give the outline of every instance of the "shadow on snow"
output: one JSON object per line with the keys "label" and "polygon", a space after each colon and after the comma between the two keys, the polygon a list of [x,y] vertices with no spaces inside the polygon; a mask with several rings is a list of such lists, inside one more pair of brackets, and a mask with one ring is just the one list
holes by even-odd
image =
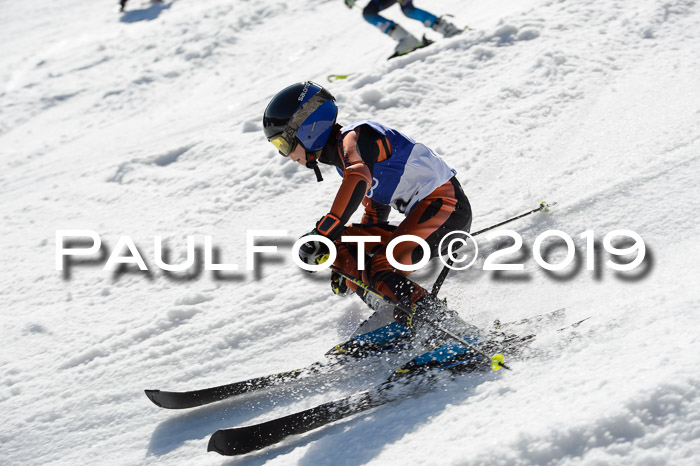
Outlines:
{"label": "shadow on snow", "polygon": [[157,19],[162,11],[168,9],[172,6],[172,2],[168,3],[156,2],[158,3],[152,3],[148,8],[127,11],[121,16],[120,21],[124,23],[133,23],[141,21],[151,21]]}

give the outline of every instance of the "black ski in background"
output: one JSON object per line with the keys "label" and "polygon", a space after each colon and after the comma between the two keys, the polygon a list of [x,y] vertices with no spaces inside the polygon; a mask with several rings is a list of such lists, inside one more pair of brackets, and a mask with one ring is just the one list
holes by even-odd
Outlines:
{"label": "black ski in background", "polygon": [[434,43],[434,41],[430,40],[424,34],[419,44],[414,48],[400,53],[396,52],[386,59],[389,60],[399,57],[402,57],[408,54],[426,47]]}

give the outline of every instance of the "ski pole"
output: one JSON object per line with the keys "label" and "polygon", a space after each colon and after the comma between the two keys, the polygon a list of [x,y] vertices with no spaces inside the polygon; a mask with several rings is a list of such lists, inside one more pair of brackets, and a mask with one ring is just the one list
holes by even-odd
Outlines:
{"label": "ski pole", "polygon": [[327,76],[327,80],[330,82],[334,82],[334,81],[343,79],[347,79],[352,73],[351,73],[344,75],[336,74],[332,74]]}
{"label": "ski pole", "polygon": [[[498,370],[501,368],[510,369],[504,362],[504,356],[499,353],[489,356],[485,353],[458,335],[443,327],[438,323],[427,321],[424,322],[429,325],[434,329],[439,331],[453,339],[459,343],[472,350],[486,359],[491,361],[491,366],[492,370]],[[400,311],[409,316],[413,315],[412,311],[405,305],[387,296],[376,290],[368,284],[340,270],[334,266],[331,266],[331,270],[356,285],[386,302],[392,305]]]}
{"label": "ski pole", "polygon": [[[488,227],[471,234],[472,237],[477,236],[511,222],[537,212],[549,212],[550,207],[556,204],[556,202],[550,204],[543,200],[539,205],[539,207],[523,213]],[[450,257],[437,278],[433,286],[431,294],[436,297],[438,293],[454,263],[451,257]]]}

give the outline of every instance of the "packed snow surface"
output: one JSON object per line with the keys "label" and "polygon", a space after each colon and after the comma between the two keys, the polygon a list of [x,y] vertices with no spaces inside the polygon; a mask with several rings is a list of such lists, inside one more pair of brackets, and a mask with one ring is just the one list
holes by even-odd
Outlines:
{"label": "packed snow surface", "polygon": [[[517,0],[415,2],[470,29],[447,40],[402,15],[397,5],[385,13],[417,35],[425,33],[437,43],[403,58],[387,61],[394,44],[338,0],[281,1],[271,0],[129,1],[126,13],[118,14],[116,2],[0,0],[0,181],[2,264],[0,291],[3,310],[0,361],[0,463],[5,464],[306,464],[698,464],[700,460],[700,242],[700,7],[693,0]],[[327,272],[306,275],[291,262],[291,244],[328,211],[341,178],[324,166],[324,183],[316,183],[313,173],[279,156],[262,134],[261,117],[268,100],[286,85],[309,79],[324,84],[337,98],[342,123],[368,118],[387,124],[431,147],[455,168],[473,207],[474,231],[533,208],[542,200],[558,203],[550,214],[533,215],[508,226],[523,237],[524,248],[500,261],[525,263],[523,272],[484,272],[484,258],[508,239],[480,239],[482,254],[472,269],[450,274],[441,293],[464,318],[482,327],[566,307],[565,325],[589,317],[580,327],[564,332],[542,327],[529,357],[512,361],[513,371],[466,376],[426,395],[384,406],[233,461],[205,451],[208,438],[216,429],[259,422],[348,394],[386,377],[392,368],[368,361],[368,369],[273,394],[251,396],[185,412],[159,410],[142,394],[145,388],[188,390],[304,366],[347,337],[371,311],[356,297],[340,298],[330,292]],[[189,234],[200,251],[209,235],[221,262],[239,264],[236,272],[187,271],[167,274],[155,265],[154,236],[162,236],[172,264],[185,260]],[[620,229],[636,231],[646,245],[646,259],[634,272],[613,272],[602,244],[605,234]],[[559,230],[574,238],[577,261],[564,271],[547,273],[533,259],[534,241],[547,230]],[[91,230],[101,235],[102,252],[63,271],[56,270],[56,230]],[[150,269],[148,275],[132,265],[122,274],[103,270],[103,263],[124,236],[131,237]],[[255,240],[279,248],[248,270],[247,230],[286,230],[286,235]],[[597,253],[594,270],[588,270],[586,230],[593,230]],[[415,277],[428,287],[439,270],[438,262]],[[566,251],[561,240],[549,261],[563,261]],[[328,83],[328,74],[349,74],[349,78]]]}

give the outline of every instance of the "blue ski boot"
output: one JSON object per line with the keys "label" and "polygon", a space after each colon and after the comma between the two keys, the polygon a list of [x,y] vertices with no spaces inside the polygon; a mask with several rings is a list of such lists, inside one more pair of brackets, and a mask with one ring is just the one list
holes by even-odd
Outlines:
{"label": "blue ski boot", "polygon": [[[403,316],[403,320],[416,332],[414,343],[414,348],[423,348],[424,352],[412,359],[397,370],[397,375],[410,373],[420,369],[435,368],[449,368],[456,365],[463,365],[472,362],[477,365],[484,362],[482,357],[472,349],[456,341],[440,330],[441,328],[457,335],[473,346],[481,348],[488,341],[478,328],[465,322],[455,311],[448,309],[445,303],[434,296],[428,295],[415,302],[411,309],[413,313],[408,316]],[[397,319],[401,319],[397,314]]]}
{"label": "blue ski boot", "polygon": [[343,343],[337,345],[325,354],[329,356],[349,356],[360,358],[388,351],[397,351],[405,349],[409,346],[415,332],[408,326],[398,322],[394,318],[394,306],[383,301],[369,293],[358,293],[361,298],[375,312],[357,328],[350,339]]}

